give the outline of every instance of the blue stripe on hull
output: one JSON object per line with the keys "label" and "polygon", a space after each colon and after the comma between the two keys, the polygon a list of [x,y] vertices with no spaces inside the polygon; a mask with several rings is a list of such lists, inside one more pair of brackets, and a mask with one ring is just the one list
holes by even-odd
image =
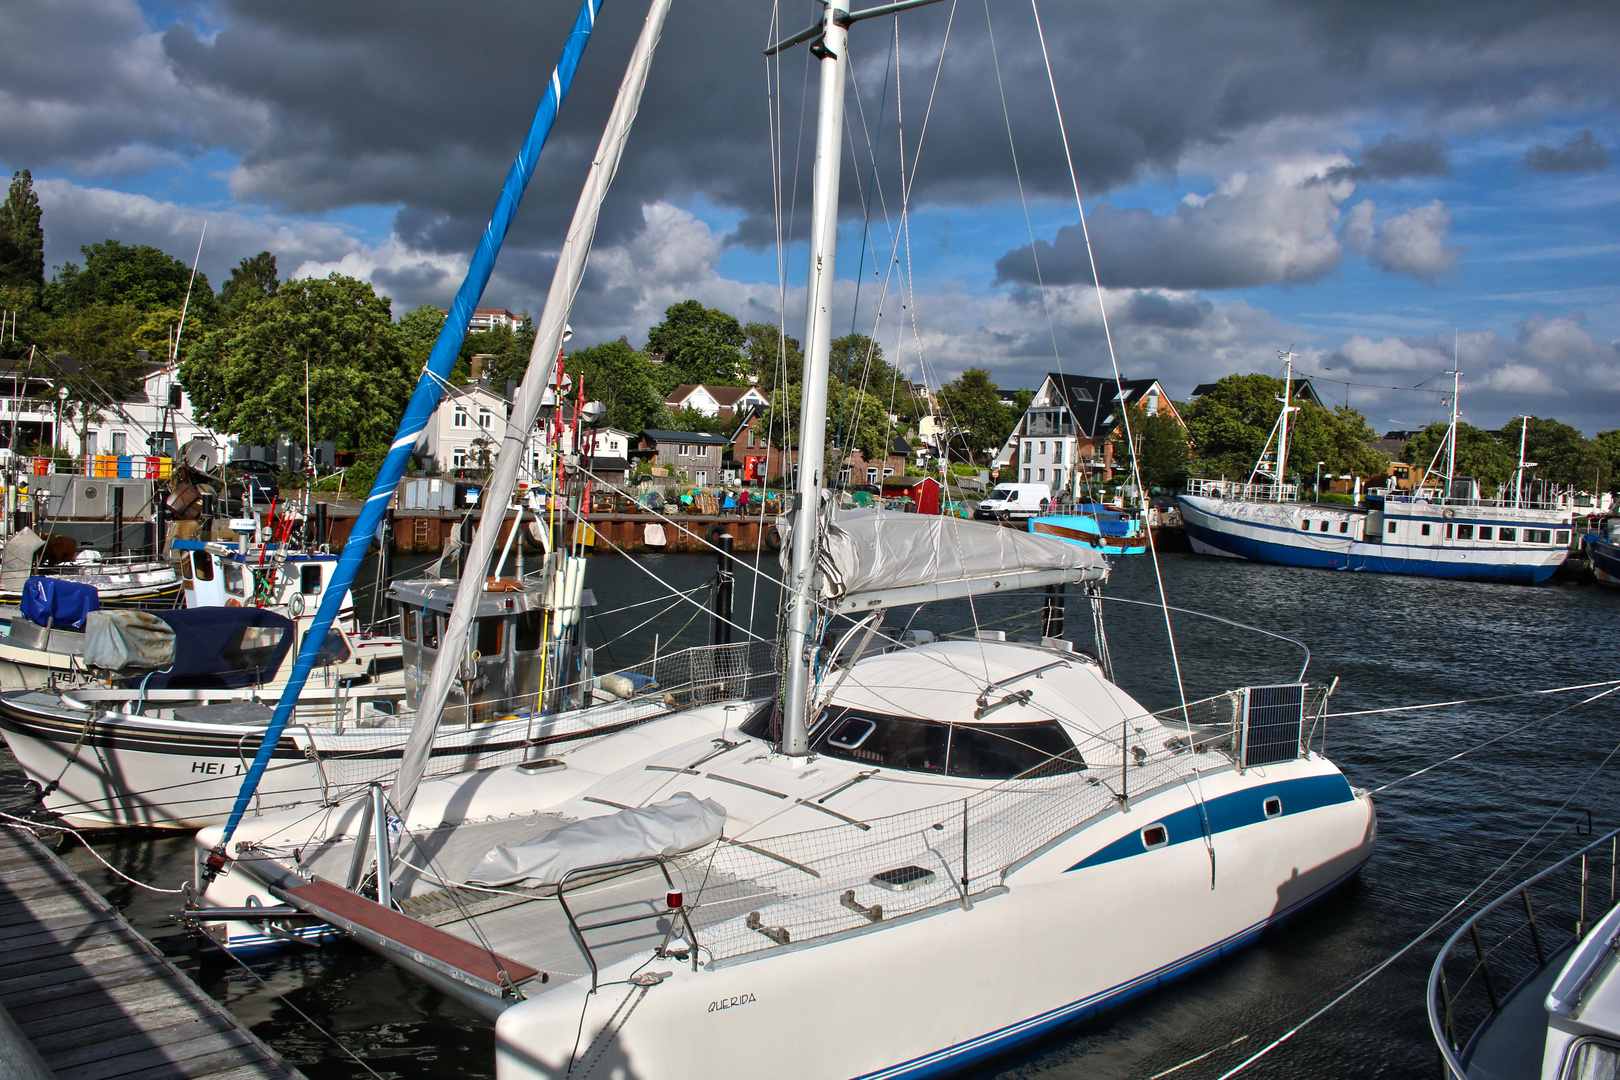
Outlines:
{"label": "blue stripe on hull", "polygon": [[1444,561],[1357,555],[1258,540],[1216,531],[1183,519],[1188,539],[1251,561],[1281,565],[1437,577],[1455,579],[1539,584],[1550,579],[1558,567],[1554,564],[1538,565],[1477,563],[1471,564]]}
{"label": "blue stripe on hull", "polygon": [[1143,994],[1159,988],[1254,942],[1262,933],[1287,921],[1336,890],[1360,870],[1365,860],[1323,888],[1286,909],[1218,943],[1130,981],[1093,996],[964,1043],[858,1077],[854,1080],[913,1080],[949,1076],[969,1066],[1088,1019]]}

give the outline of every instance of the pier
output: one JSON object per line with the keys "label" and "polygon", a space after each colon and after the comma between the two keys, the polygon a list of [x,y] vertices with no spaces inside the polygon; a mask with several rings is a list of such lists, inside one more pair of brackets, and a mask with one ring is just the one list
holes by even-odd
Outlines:
{"label": "pier", "polygon": [[0,828],[0,966],[0,1065],[10,1075],[77,1080],[205,1078],[212,1080],[301,1080],[301,1076],[136,932],[115,908],[78,878],[30,832]]}

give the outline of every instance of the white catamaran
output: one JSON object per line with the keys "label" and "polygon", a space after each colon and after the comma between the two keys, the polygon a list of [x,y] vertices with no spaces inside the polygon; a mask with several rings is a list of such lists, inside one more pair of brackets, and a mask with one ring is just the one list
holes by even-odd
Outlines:
{"label": "white catamaran", "polygon": [[[880,631],[887,608],[1107,578],[1107,563],[1089,547],[956,519],[876,512],[835,513],[823,490],[826,401],[847,39],[852,23],[928,2],[916,0],[855,12],[832,0],[819,23],[775,48],[808,42],[821,76],[796,524],[789,533],[781,678],[774,692],[709,702],[477,776],[419,781],[427,741],[415,736],[394,786],[319,811],[264,816],[198,834],[199,905],[187,916],[225,942],[334,927],[494,1019],[498,1077],[800,1078],[938,1075],[1015,1046],[1216,959],[1343,883],[1372,854],[1375,808],[1318,750],[1325,692],[1302,682],[1242,689],[1155,715],[1114,684],[1101,664],[1054,636],[1026,645],[983,633],[942,640]],[[654,0],[562,251],[509,432],[531,424],[669,4]],[[440,707],[461,663],[494,532],[479,531],[421,701],[425,714]],[[503,446],[491,490],[503,499],[521,453]],[[858,620],[835,647],[823,645],[837,618]]]}

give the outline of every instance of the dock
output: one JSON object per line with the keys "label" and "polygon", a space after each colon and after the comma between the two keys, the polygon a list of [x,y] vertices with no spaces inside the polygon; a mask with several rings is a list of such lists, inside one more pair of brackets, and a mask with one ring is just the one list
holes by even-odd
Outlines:
{"label": "dock", "polygon": [[[300,1075],[135,931],[116,908],[79,879],[32,832],[0,827],[0,1046],[0,1064],[11,1062],[21,1076],[53,1075],[59,1080],[167,1080],[171,1078],[209,1078],[213,1080],[302,1080]],[[16,1063],[32,1058],[36,1067],[31,1072]],[[27,1042],[16,1045],[18,1031]]]}

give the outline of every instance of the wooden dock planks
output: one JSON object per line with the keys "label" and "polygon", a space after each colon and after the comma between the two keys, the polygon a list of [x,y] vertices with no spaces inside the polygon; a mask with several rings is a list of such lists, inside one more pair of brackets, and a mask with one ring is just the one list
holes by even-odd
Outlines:
{"label": "wooden dock planks", "polygon": [[0,828],[0,1003],[59,1080],[143,1080],[147,1078],[209,1078],[213,1080],[300,1080],[300,1075],[184,975],[125,921],[118,911],[73,874],[33,835],[17,828]]}

